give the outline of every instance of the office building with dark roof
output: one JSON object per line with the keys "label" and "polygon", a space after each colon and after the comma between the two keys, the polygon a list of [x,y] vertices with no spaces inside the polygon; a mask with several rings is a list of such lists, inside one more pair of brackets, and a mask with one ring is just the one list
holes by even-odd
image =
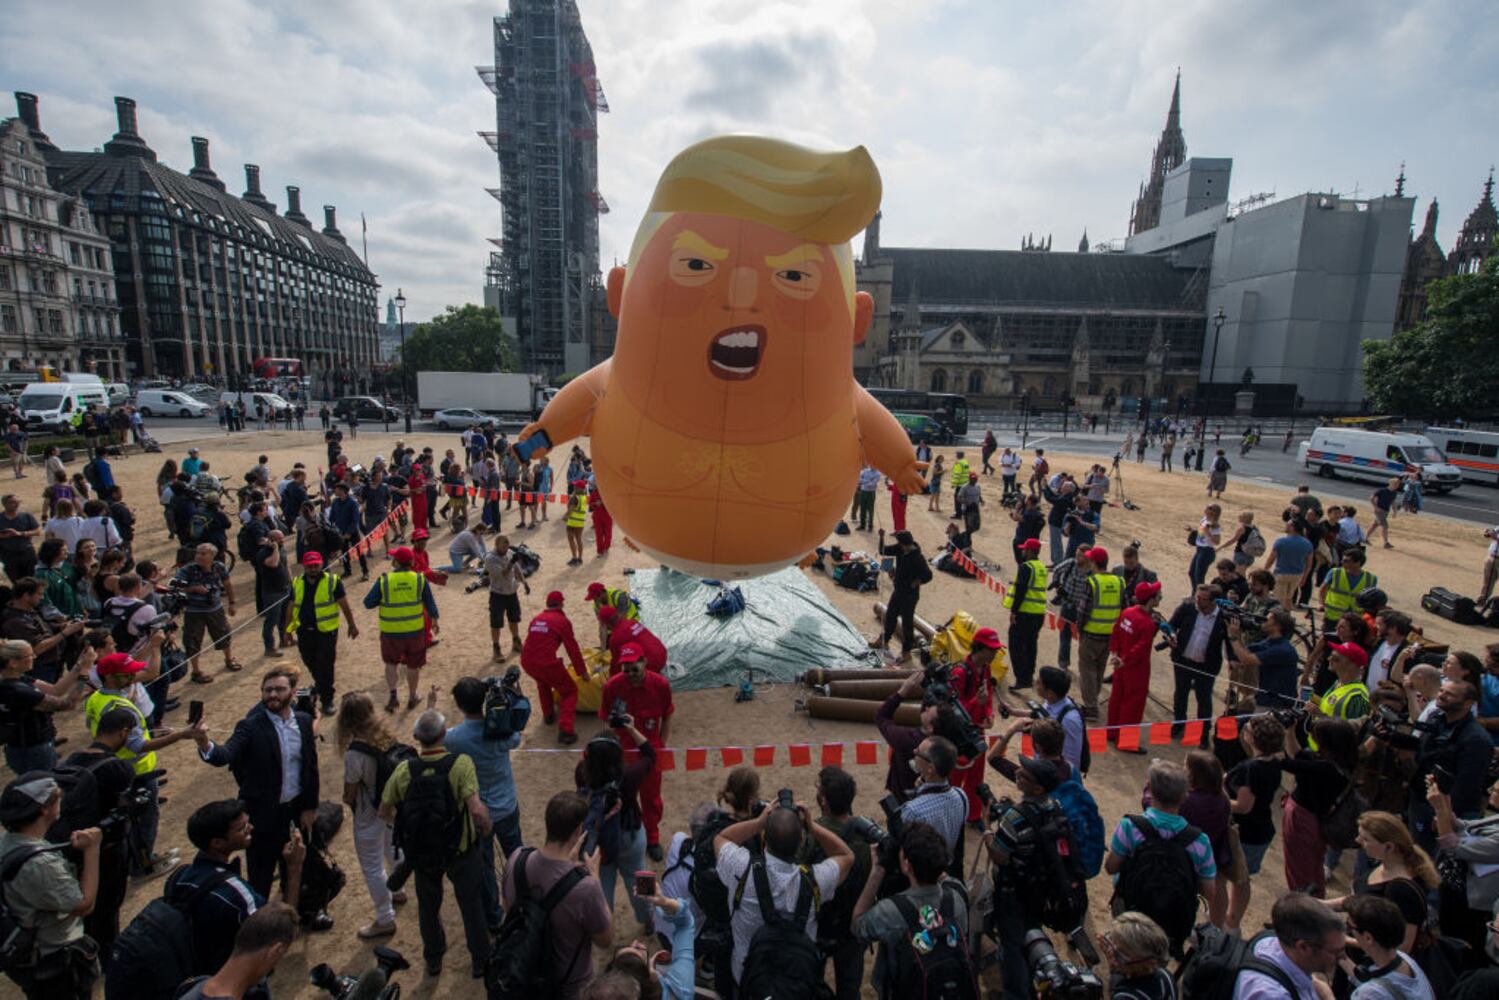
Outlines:
{"label": "office building with dark roof", "polygon": [[284,215],[261,191],[258,166],[245,165],[246,190],[236,198],[212,169],[207,138],[192,138],[193,167],[185,174],[165,165],[137,130],[135,101],[117,96],[118,132],[97,152],[63,151],[44,138],[35,98],[18,102],[20,114],[43,146],[51,187],[82,199],[110,241],[127,362],[134,375],[229,379],[248,374],[256,357],[294,358],[332,391],[354,391],[364,384],[378,355],[378,282],[337,228],[334,206],[325,206],[321,231],[301,211],[299,188],[289,185]]}

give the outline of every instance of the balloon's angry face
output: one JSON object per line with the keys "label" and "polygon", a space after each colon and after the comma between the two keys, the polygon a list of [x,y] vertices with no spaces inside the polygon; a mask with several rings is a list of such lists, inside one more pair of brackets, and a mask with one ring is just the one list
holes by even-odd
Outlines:
{"label": "balloon's angry face", "polygon": [[826,418],[838,396],[827,384],[849,376],[854,333],[850,296],[833,249],[762,224],[719,215],[678,212],[660,225],[636,260],[623,294],[614,367],[621,386],[644,408],[671,423],[711,424],[744,439],[771,440]]}

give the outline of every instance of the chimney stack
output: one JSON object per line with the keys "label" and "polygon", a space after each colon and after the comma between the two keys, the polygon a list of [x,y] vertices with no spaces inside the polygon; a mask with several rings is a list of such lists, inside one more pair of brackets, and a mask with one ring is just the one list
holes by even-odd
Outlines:
{"label": "chimney stack", "polygon": [[39,120],[38,99],[33,93],[17,91],[14,95],[16,100],[18,117],[26,124],[32,133],[34,143],[41,149],[48,151],[56,149],[48,136],[42,131]]}
{"label": "chimney stack", "polygon": [[310,229],[311,227],[310,220],[302,213],[300,205],[300,188],[289,184],[286,188],[287,196],[287,209],[284,216],[290,221],[298,223]]}
{"label": "chimney stack", "polygon": [[276,206],[265,198],[260,186],[260,168],[254,164],[245,164],[246,190],[241,197],[244,201],[254,205],[272,214],[276,214]]}
{"label": "chimney stack", "polygon": [[115,102],[117,111],[118,131],[104,147],[106,154],[117,156],[133,156],[155,161],[156,155],[139,135],[137,127],[136,103],[133,99],[117,96]]}
{"label": "chimney stack", "polygon": [[325,223],[322,233],[327,236],[345,243],[345,239],[336,226],[336,210],[335,206],[329,205],[324,205]]}
{"label": "chimney stack", "polygon": [[201,182],[209,185],[219,190],[225,190],[225,186],[211,168],[209,150],[209,139],[195,135],[191,140],[193,151],[194,166],[189,172],[189,176]]}

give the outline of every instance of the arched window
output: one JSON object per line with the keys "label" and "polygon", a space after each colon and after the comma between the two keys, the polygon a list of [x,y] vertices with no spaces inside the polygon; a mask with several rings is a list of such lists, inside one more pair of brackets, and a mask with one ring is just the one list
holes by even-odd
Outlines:
{"label": "arched window", "polygon": [[947,388],[947,376],[944,370],[939,368],[933,371],[930,382],[930,391],[935,392],[945,392]]}
{"label": "arched window", "polygon": [[974,370],[969,373],[967,384],[967,392],[972,395],[979,395],[983,393],[984,383],[984,376],[982,370]]}

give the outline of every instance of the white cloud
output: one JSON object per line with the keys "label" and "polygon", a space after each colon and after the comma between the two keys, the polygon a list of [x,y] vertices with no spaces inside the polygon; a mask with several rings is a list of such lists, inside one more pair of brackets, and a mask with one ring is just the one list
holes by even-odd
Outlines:
{"label": "white cloud", "polygon": [[[1489,123],[1499,118],[1499,29],[1482,0],[1342,0],[1313,4],[1090,0],[1072,5],[834,0],[809,3],[688,0],[583,0],[582,16],[613,113],[600,118],[600,188],[614,210],[600,219],[603,264],[623,255],[661,167],[675,150],[714,131],[762,131],[822,146],[868,145],[884,175],[886,243],[1014,248],[1026,233],[1053,233],[1058,247],[1072,247],[1085,225],[1094,240],[1123,236],[1131,198],[1148,164],[1178,65],[1183,73],[1183,125],[1190,153],[1235,157],[1234,198],[1260,190],[1388,192],[1401,160],[1407,162],[1408,190],[1444,202],[1441,239],[1449,245],[1498,152]],[[499,184],[494,157],[474,133],[494,128],[494,102],[472,71],[492,61],[492,18],[505,2],[358,0],[217,0],[213,3],[12,0],[1,33],[7,55],[0,83],[39,94],[45,129],[65,148],[94,148],[114,132],[113,94],[137,98],[142,132],[164,161],[183,169],[191,164],[189,135],[210,137],[215,169],[233,192],[243,190],[242,162],[260,163],[266,196],[284,205],[284,185],[299,184],[306,212],[337,204],[342,232],[357,247],[361,211],[370,220],[370,262],[391,294],[401,285],[416,319],[479,296],[489,237],[499,231],[499,207],[482,189]]]}

